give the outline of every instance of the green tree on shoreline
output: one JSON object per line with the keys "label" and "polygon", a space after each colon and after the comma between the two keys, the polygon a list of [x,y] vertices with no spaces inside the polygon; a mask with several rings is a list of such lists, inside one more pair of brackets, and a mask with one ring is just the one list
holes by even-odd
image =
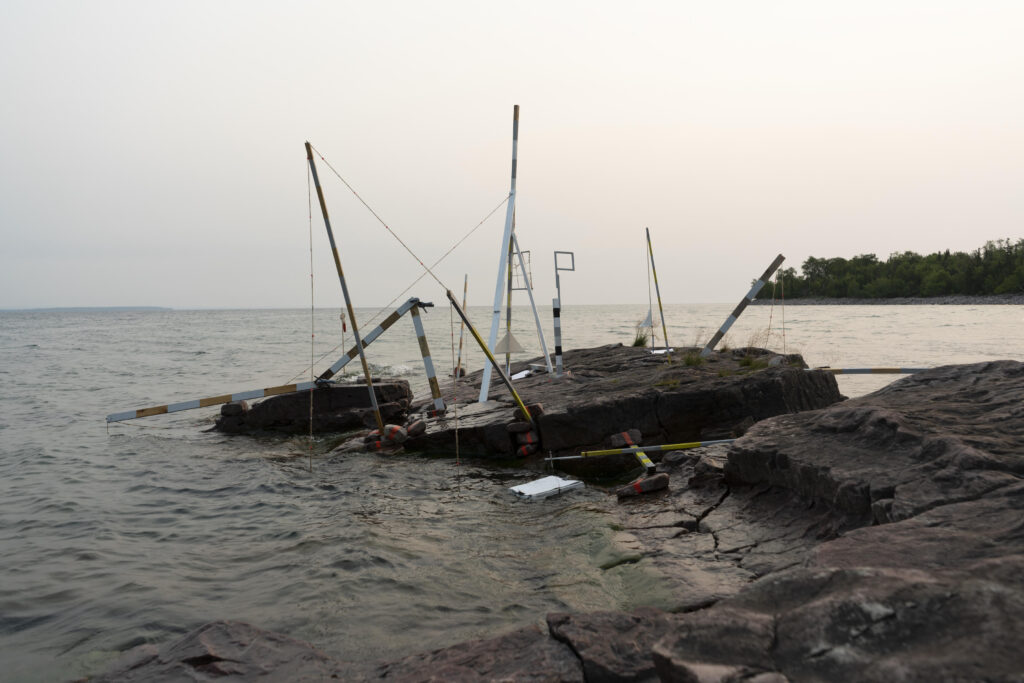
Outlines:
{"label": "green tree on shoreline", "polygon": [[[1012,243],[1008,238],[985,242],[984,246],[969,253],[944,251],[923,256],[914,252],[893,253],[883,262],[874,254],[861,254],[848,259],[809,257],[802,265],[800,275],[793,267],[779,270],[785,298],[865,298],[928,297],[961,295],[970,296],[1024,293],[1024,238]],[[766,299],[773,297],[773,287],[764,287],[757,298]]]}

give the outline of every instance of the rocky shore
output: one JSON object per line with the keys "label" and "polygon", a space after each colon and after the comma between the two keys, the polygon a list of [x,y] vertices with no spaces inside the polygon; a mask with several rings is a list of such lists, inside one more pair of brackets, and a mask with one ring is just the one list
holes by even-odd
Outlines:
{"label": "rocky shore", "polygon": [[374,664],[341,662],[301,642],[239,623],[215,622],[160,648],[148,645],[133,650],[99,680],[328,680],[352,680],[721,681],[1024,681],[1024,363],[1003,361],[937,368],[906,377],[873,394],[819,409],[764,418],[728,447],[668,453],[658,467],[673,479],[669,490],[621,505],[621,561],[645,563],[671,589],[666,610],[646,608],[624,613],[548,614],[543,622],[498,637]]}
{"label": "rocky shore", "polygon": [[[542,370],[531,374],[530,367],[543,368],[542,357],[511,364],[515,387],[524,402],[535,407],[532,423],[525,422],[504,384],[493,378],[488,402],[476,403],[482,373],[478,370],[455,382],[449,377],[438,385],[448,411],[437,415],[430,397],[412,397],[407,381],[373,381],[384,422],[401,428],[398,441],[385,446],[401,446],[413,452],[452,454],[458,444],[462,455],[502,459],[570,455],[586,450],[621,447],[615,440],[621,433],[629,432],[635,445],[700,441],[738,437],[754,422],[772,416],[823,407],[843,400],[833,373],[809,370],[799,354],[777,355],[766,349],[744,348],[718,351],[702,359],[699,348],[676,348],[671,359],[643,348],[614,344],[587,349],[570,350],[564,355],[566,374],[557,380]],[[373,450],[381,438],[367,433],[376,422],[368,408],[366,385],[335,385],[313,391],[312,429],[316,434],[355,430],[338,449],[345,452]],[[310,431],[310,394],[306,393],[271,397],[251,407],[226,404],[215,428],[230,433],[286,432],[302,434]],[[634,456],[622,456],[566,465],[571,472],[584,475],[637,466]]]}

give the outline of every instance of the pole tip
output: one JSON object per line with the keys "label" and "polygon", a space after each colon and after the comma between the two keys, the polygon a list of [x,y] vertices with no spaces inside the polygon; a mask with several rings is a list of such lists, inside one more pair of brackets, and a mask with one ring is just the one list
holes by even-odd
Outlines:
{"label": "pole tip", "polygon": [[519,110],[520,108],[518,104],[514,104],[514,121],[518,121],[519,117]]}

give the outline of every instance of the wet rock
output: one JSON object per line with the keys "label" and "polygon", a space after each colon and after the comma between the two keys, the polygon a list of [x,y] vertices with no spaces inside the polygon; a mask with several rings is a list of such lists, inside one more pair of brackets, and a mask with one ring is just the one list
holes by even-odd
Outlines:
{"label": "wet rock", "polygon": [[676,450],[665,453],[662,457],[661,464],[670,468],[690,464],[695,460],[699,458],[699,454],[684,450]]}
{"label": "wet rock", "polygon": [[[403,422],[408,416],[407,406],[405,402],[393,401],[379,404],[378,408],[382,420],[386,423],[390,423]],[[376,414],[372,407],[364,408],[355,409],[356,413],[359,417],[363,426],[369,428],[377,427],[377,419]]]}
{"label": "wet rock", "polygon": [[[540,403],[527,403],[525,406],[532,420],[536,421],[538,417],[544,414],[544,405]],[[521,409],[517,407],[514,414],[515,421],[528,421]]]}
{"label": "wet rock", "polygon": [[244,401],[237,401],[224,404],[221,407],[221,415],[225,417],[234,417],[239,416],[249,411],[250,408],[248,402]]}
{"label": "wet rock", "polygon": [[425,433],[427,428],[425,421],[421,420],[415,420],[406,425],[406,431],[409,438],[415,438]]}
{"label": "wet rock", "polygon": [[639,479],[616,490],[616,494],[619,499],[637,496],[664,490],[669,486],[670,476],[666,473],[659,473]]}
{"label": "wet rock", "polygon": [[611,448],[621,448],[642,445],[642,435],[639,429],[630,429],[610,435],[608,440]]}
{"label": "wet rock", "polygon": [[510,433],[516,434],[534,430],[534,426],[533,423],[526,421],[516,421],[506,425],[506,430]]}
{"label": "wet rock", "polygon": [[325,680],[333,678],[352,679],[369,674],[369,668],[340,662],[317,650],[307,643],[239,622],[219,621],[207,624],[181,638],[158,649],[151,645],[144,645],[128,652],[105,673],[91,679],[94,683],[146,681],[218,680],[239,681],[258,679],[264,681]]}
{"label": "wet rock", "polygon": [[586,614],[574,614],[554,613],[547,616],[548,629],[554,638],[568,645],[581,661],[585,679],[589,682],[637,681],[653,678],[655,672],[651,649],[654,643],[673,632],[675,616],[650,608],[643,608],[629,613],[601,612]]}
{"label": "wet rock", "polygon": [[[264,399],[239,415],[223,416],[218,419],[215,428],[228,433],[246,433],[277,432],[295,434],[309,433],[310,428],[310,402],[312,394],[313,410],[312,430],[316,433],[342,432],[363,427],[362,416],[370,404],[369,395],[365,384],[339,385],[321,386],[312,391],[274,396]],[[394,403],[399,411],[413,397],[408,382],[404,380],[374,383],[375,394],[379,405]]]}
{"label": "wet rock", "polygon": [[378,667],[374,672],[374,677],[391,681],[426,681],[444,683],[449,681],[518,680],[559,682],[584,681],[584,676],[580,661],[568,646],[552,638],[534,625],[495,638],[472,641],[437,651],[414,655]]}

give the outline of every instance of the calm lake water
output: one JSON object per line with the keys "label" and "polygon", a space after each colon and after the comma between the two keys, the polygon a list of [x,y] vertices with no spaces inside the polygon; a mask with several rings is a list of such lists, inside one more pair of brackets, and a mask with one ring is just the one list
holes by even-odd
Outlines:
{"label": "calm lake water", "polygon": [[[312,350],[309,310],[0,313],[0,655],[6,680],[59,680],[100,672],[119,651],[143,642],[164,642],[210,619],[239,619],[310,641],[332,655],[355,660],[393,657],[497,633],[540,620],[549,611],[612,609],[659,602],[663,593],[643,562],[602,570],[611,555],[616,503],[594,487],[537,503],[517,503],[506,488],[536,478],[536,472],[413,454],[331,456],[327,439],[310,446],[305,438],[255,439],[207,432],[219,410],[211,408],[105,426],[107,413],[308,379],[311,354],[318,372],[341,356],[342,329],[336,310],[317,312]],[[726,340],[731,346],[760,345],[803,354],[810,365],[914,367],[1024,357],[1024,306],[760,306],[749,308]],[[566,306],[562,317],[565,349],[630,341],[648,307],[639,306]],[[402,319],[367,351],[376,370],[406,376],[422,396],[426,386],[411,320]],[[670,343],[683,346],[706,340],[733,308],[732,304],[666,306]],[[439,373],[450,373],[459,330],[446,306],[426,314],[427,334]],[[893,380],[894,376],[839,376],[840,388],[848,397],[868,393]],[[529,308],[515,309],[515,334],[533,356],[540,353]],[[549,350],[554,350],[549,309],[542,312]],[[361,329],[371,330],[374,310],[359,311]],[[473,308],[470,317],[486,328],[488,310]],[[469,348],[468,367],[480,368],[482,355]]]}

